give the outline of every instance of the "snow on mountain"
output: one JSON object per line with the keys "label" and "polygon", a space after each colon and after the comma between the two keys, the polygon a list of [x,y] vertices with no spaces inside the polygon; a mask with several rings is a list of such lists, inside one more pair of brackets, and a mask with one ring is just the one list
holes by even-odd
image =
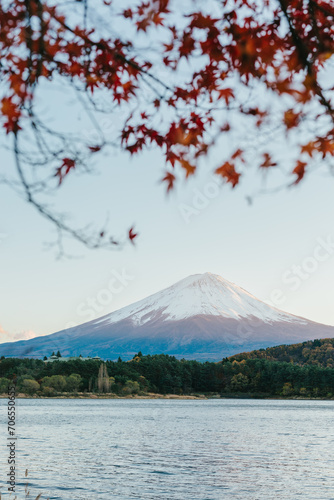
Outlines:
{"label": "snow on mountain", "polygon": [[266,304],[241,288],[218,275],[207,273],[190,276],[165,289],[131,305],[114,312],[97,320],[113,324],[128,318],[135,325],[143,325],[159,317],[165,321],[174,321],[186,319],[198,315],[218,316],[235,319],[254,317],[266,322],[284,321],[306,323],[304,319],[285,313]]}
{"label": "snow on mountain", "polygon": [[214,274],[206,273],[188,277],[171,286],[140,301],[100,318],[60,332],[23,341],[0,344],[0,355],[9,356],[48,356],[54,351],[60,350],[63,356],[99,356],[106,359],[116,360],[120,355],[123,360],[131,359],[136,352],[141,351],[145,354],[169,354],[178,358],[219,361],[224,357],[242,352],[276,345],[296,343],[317,338],[334,338],[334,327],[319,324],[281,311],[266,304],[238,286]]}

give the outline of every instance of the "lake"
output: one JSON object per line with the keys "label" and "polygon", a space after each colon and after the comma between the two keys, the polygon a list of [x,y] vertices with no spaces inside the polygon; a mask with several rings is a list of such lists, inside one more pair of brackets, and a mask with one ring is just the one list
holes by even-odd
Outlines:
{"label": "lake", "polygon": [[[334,401],[231,400],[227,399],[199,400],[124,400],[22,399],[17,402],[17,455],[20,477],[17,487],[18,499],[24,499],[24,470],[29,470],[30,499],[34,499],[38,493],[42,493],[42,499],[80,500],[137,499],[143,500],[164,499],[168,500],[277,499],[304,499],[317,500],[334,499],[334,432],[333,417]],[[5,479],[8,471],[7,458],[6,399],[1,399],[0,404],[1,413],[0,442],[1,447],[0,482],[2,498],[9,498]]]}

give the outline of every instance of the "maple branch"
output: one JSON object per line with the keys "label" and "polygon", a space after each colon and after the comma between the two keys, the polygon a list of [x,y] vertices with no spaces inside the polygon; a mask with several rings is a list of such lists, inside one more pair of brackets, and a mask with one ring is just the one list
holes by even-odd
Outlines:
{"label": "maple branch", "polygon": [[313,64],[309,61],[308,56],[308,52],[305,46],[303,41],[295,28],[291,18],[287,10],[286,0],[278,0],[289,27],[290,32],[299,56],[300,61],[307,70],[308,74],[314,78],[314,87],[315,91],[318,96],[321,103],[326,109],[332,120],[334,123],[334,111],[329,100],[324,96],[322,89],[317,81],[314,73]]}
{"label": "maple branch", "polygon": [[332,10],[328,9],[326,9],[324,5],[321,5],[316,2],[313,0],[309,0],[309,4],[312,4],[314,9],[321,11],[323,13],[327,16],[331,15],[332,17],[333,15],[333,8]]}
{"label": "maple branch", "polygon": [[43,56],[45,51],[44,40],[46,29],[46,27],[43,18],[43,5],[41,1],[39,0],[35,0],[37,4],[37,12],[40,22],[40,26],[39,47],[39,55],[36,72],[36,80],[41,76],[43,67]]}
{"label": "maple branch", "polygon": [[[145,69],[130,59],[126,58],[126,57],[115,50],[114,49],[113,53],[116,57],[141,73],[145,74],[157,83],[163,87],[167,90],[173,92],[174,90],[163,81],[154,75],[149,71]],[[80,35],[61,19],[58,17],[54,17],[59,24],[61,25],[67,30],[76,36],[78,36],[83,40],[92,46],[98,48],[102,50],[106,50],[106,49],[110,50],[110,48],[104,44],[100,42],[95,42],[88,37],[81,34]]]}
{"label": "maple branch", "polygon": [[[0,116],[4,130],[15,137],[16,171],[11,186],[56,228],[59,238],[65,233],[89,248],[112,247],[118,243],[104,236],[104,230],[97,236],[90,225],[77,230],[61,211],[54,213],[53,207],[42,196],[55,191],[70,172],[92,172],[91,155],[111,146],[119,147],[134,155],[153,147],[160,148],[167,164],[182,169],[187,178],[195,173],[200,158],[209,153],[221,136],[233,143],[237,129],[234,118],[238,116],[247,126],[246,135],[236,137],[239,147],[218,170],[225,181],[236,187],[240,176],[235,167],[241,166],[241,153],[255,147],[250,138],[256,136],[265,141],[274,126],[294,141],[298,133],[307,137],[307,144],[301,144],[295,169],[290,172],[300,181],[307,165],[316,154],[326,160],[334,153],[332,138],[328,129],[334,119],[328,85],[324,83],[319,67],[331,68],[326,59],[333,49],[331,31],[334,11],[327,1],[317,5],[317,0],[293,3],[288,0],[277,0],[276,4],[243,0],[232,0],[224,9],[218,16],[206,8],[191,12],[166,10],[168,0],[151,0],[119,14],[123,18],[132,20],[131,38],[127,38],[126,31],[113,30],[113,22],[117,23],[118,9],[101,0],[104,16],[106,5],[112,15],[111,26],[94,21],[96,8],[86,0],[80,0],[83,13],[78,24],[70,2],[49,2],[45,0],[0,0],[1,41],[0,73],[4,89],[0,102]],[[39,87],[44,92],[44,77],[48,82],[59,83],[64,93],[76,91],[75,107],[83,108],[88,117],[80,128],[72,129],[72,120],[67,122],[67,108],[60,104],[53,124],[40,107],[35,106]],[[267,98],[262,99],[262,86],[270,96],[272,91],[285,107],[284,94],[289,94],[293,103],[288,110],[267,104]],[[266,149],[266,155],[261,167],[266,170],[275,165]],[[100,113],[113,113],[110,122],[99,123]],[[172,188],[175,176],[169,172],[163,180]],[[145,31],[148,43],[146,50],[140,42]],[[151,39],[148,28],[159,28]],[[308,132],[303,120],[312,123],[312,130]],[[248,123],[254,123],[255,133],[248,131]],[[58,122],[58,113],[65,110]]]}
{"label": "maple branch", "polygon": [[34,195],[31,187],[24,174],[20,159],[20,152],[18,142],[18,134],[14,133],[14,145],[15,163],[17,172],[22,186],[24,190],[27,202],[34,206],[37,211],[45,218],[51,222],[57,228],[58,234],[58,246],[60,250],[60,255],[63,255],[62,244],[59,244],[59,239],[63,233],[67,234],[85,246],[90,249],[97,249],[104,248],[111,249],[120,248],[123,246],[111,236],[108,240],[104,238],[104,230],[101,230],[97,236],[88,236],[84,234],[83,230],[78,230],[74,229],[65,223],[60,216],[58,217],[53,213],[44,205],[37,201]]}
{"label": "maple branch", "polygon": [[309,0],[309,10],[313,28],[316,34],[317,38],[319,42],[319,48],[320,48],[322,52],[324,49],[323,41],[321,39],[319,29],[317,22],[317,20],[315,14],[315,3],[313,0]]}
{"label": "maple branch", "polygon": [[27,83],[29,84],[31,80],[33,62],[32,57],[33,57],[32,38],[32,33],[31,20],[32,14],[31,9],[30,0],[25,0],[26,9],[27,13],[27,17],[26,38],[26,44],[29,52],[28,63],[28,74]]}

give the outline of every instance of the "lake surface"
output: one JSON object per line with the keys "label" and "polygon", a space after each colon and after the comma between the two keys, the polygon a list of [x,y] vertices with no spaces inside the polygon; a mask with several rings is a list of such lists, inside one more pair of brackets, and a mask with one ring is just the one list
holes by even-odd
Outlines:
{"label": "lake surface", "polygon": [[[164,499],[169,500],[282,499],[286,500],[299,499],[322,500],[334,498],[334,401],[204,400],[24,400],[17,403],[17,456],[20,478],[17,488],[18,499],[24,499],[24,470],[29,469],[30,499],[34,500],[38,493],[42,493],[42,499],[80,500],[137,499],[143,500]],[[7,457],[6,400],[2,399],[0,403],[1,420],[0,425],[0,490],[3,498],[9,498],[6,492]]]}

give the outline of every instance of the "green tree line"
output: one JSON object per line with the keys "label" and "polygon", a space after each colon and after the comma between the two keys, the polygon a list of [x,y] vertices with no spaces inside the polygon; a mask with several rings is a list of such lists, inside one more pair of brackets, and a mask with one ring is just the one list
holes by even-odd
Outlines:
{"label": "green tree line", "polygon": [[121,360],[103,362],[96,360],[71,360],[64,362],[45,363],[41,360],[31,359],[4,358],[0,359],[0,392],[5,393],[10,379],[16,376],[18,392],[49,396],[65,393],[89,392],[102,393],[112,393],[120,395],[138,394],[150,392],[164,394],[170,393],[182,395],[192,394],[251,395],[256,397],[273,396],[298,396],[331,398],[334,394],[334,369],[313,364],[299,365],[284,361],[273,361],[266,359],[225,359],[220,363],[177,360],[175,357],[161,354],[144,356],[139,352],[131,361],[126,362]]}
{"label": "green tree line", "polygon": [[317,339],[313,341],[308,341],[301,343],[289,345],[282,345],[265,349],[256,350],[236,355],[229,358],[231,361],[235,360],[240,361],[244,359],[265,359],[271,361],[277,361],[291,363],[301,365],[313,365],[323,367],[334,368],[334,338],[328,338],[326,339]]}

